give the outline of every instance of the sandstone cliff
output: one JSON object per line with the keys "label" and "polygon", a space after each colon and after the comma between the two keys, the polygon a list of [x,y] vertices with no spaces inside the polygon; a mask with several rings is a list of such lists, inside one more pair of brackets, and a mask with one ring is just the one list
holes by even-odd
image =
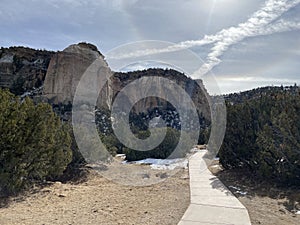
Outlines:
{"label": "sandstone cliff", "polygon": [[90,44],[82,43],[77,44],[69,46],[61,52],[57,52],[52,58],[49,65],[44,84],[44,93],[45,97],[49,99],[51,103],[55,103],[56,104],[61,103],[66,104],[70,102],[71,104],[77,86],[79,81],[86,70],[96,59],[100,58],[104,61],[103,57],[96,47]]}
{"label": "sandstone cliff", "polygon": [[[202,83],[202,81],[198,81],[198,83],[194,80],[175,70],[171,69],[147,69],[147,70],[124,73],[115,73],[112,80],[111,84],[111,91],[114,98],[118,93],[123,88],[128,84],[133,81],[139,78],[144,77],[160,77],[168,79],[173,81],[183,89],[190,96],[194,103],[199,113],[202,113],[206,119],[210,120],[210,113],[208,101],[206,95],[208,96],[207,92]],[[161,88],[157,90],[161,98],[157,97],[148,97],[143,99],[136,104],[133,109],[137,113],[146,112],[151,108],[166,108],[170,105],[164,100],[168,94],[168,90]],[[143,83],[141,87],[136,87],[144,90],[141,91],[147,92],[147,89],[153,88],[153,84],[149,84],[146,82],[153,82],[159,86],[161,85],[159,79],[150,79]],[[177,100],[183,104],[185,103],[182,95],[176,95]],[[130,94],[130,96],[138,95],[140,93],[133,90]],[[137,98],[139,96],[134,96]],[[123,100],[126,101],[126,99]]]}
{"label": "sandstone cliff", "polygon": [[[109,68],[102,55],[94,45],[85,43],[71,45],[62,51],[56,53],[45,51],[41,51],[20,47],[5,49],[2,48],[0,52],[0,87],[8,87],[17,94],[22,94],[29,89],[43,85],[43,95],[51,104],[67,104],[71,103],[77,86],[79,81],[86,70],[96,59],[100,60],[105,72],[102,76],[111,76],[113,72]],[[208,95],[201,82],[197,82],[187,77],[183,74],[177,71],[169,69],[148,69],[148,70],[123,73],[114,73],[110,80],[106,84],[100,94],[97,105],[100,107],[111,108],[111,103],[115,97],[126,85],[135,80],[142,77],[163,77],[173,81],[184,89],[191,97],[198,110],[206,119],[210,119],[210,115],[209,108],[206,96]],[[164,108],[169,107],[168,103],[162,99],[167,93],[165,89],[160,89],[159,91],[162,98],[154,97],[150,97],[143,99],[136,104],[133,109],[136,113],[145,112],[150,108]],[[147,82],[142,85],[145,90],[152,88]],[[129,94],[138,97],[139,93],[133,91]],[[159,87],[159,79],[157,82]],[[124,99],[125,103],[128,100]]]}

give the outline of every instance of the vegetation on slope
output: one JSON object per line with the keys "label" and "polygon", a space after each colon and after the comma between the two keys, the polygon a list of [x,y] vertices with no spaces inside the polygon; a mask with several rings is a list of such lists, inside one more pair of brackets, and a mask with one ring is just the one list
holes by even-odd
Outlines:
{"label": "vegetation on slope", "polygon": [[247,99],[243,97],[243,101],[236,101],[236,95],[234,101],[227,100],[227,111],[228,109],[227,129],[222,147],[219,153],[220,161],[224,167],[228,169],[237,168],[247,169],[255,175],[281,183],[288,184],[300,184],[300,91],[298,86],[286,88],[275,88],[263,89],[266,91],[261,91],[257,89],[256,97]]}
{"label": "vegetation on slope", "polygon": [[35,105],[31,99],[27,98],[22,101],[17,97],[6,90],[0,89],[0,181],[0,192],[6,195],[16,193],[34,182],[44,181],[46,179],[54,179],[61,175],[72,159],[71,142],[70,136],[65,125],[62,124],[59,117],[52,111],[52,107],[48,104],[42,103]]}

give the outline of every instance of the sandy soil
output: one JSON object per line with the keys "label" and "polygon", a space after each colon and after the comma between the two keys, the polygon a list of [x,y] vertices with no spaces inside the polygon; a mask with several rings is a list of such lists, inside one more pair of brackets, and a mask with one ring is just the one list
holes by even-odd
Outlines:
{"label": "sandy soil", "polygon": [[[180,169],[175,175],[171,176],[174,172],[168,171],[152,170],[148,165],[123,165],[117,162],[108,167],[104,165],[98,166],[89,166],[101,170],[101,174],[90,168],[86,169],[88,173],[86,178],[76,183],[71,182],[63,184],[59,182],[52,183],[41,189],[37,189],[25,195],[14,198],[6,205],[0,208],[0,225],[53,225],[76,224],[81,225],[91,224],[95,225],[126,224],[151,225],[155,224],[164,225],[176,225],[183,215],[189,204],[189,182],[187,169]],[[240,171],[220,171],[219,166],[215,165],[213,171],[220,179],[238,198],[247,207],[253,225],[299,225],[300,216],[294,213],[300,209],[300,187],[286,188],[277,188],[264,182],[258,182]],[[120,181],[119,183],[108,180],[105,176]],[[127,182],[135,185],[123,185]],[[143,184],[152,184],[147,186]]]}
{"label": "sandy soil", "polygon": [[[79,224],[81,225],[94,224],[108,225],[113,224],[157,224],[162,225],[166,224],[173,225],[178,223],[189,205],[189,186],[188,171],[182,168],[178,173],[162,182],[148,186],[126,186],[108,180],[93,170],[89,169],[89,172],[85,181],[77,184],[73,183],[68,183],[64,184],[57,182],[38,190],[34,193],[29,193],[25,196],[12,199],[7,206],[0,208],[0,224],[3,225],[47,225]],[[136,179],[162,179],[169,175],[157,170],[145,169],[147,166],[143,166],[143,176],[136,177]],[[136,171],[135,165],[127,165],[124,167],[131,167]],[[149,175],[145,175],[145,170],[149,171]]]}
{"label": "sandy soil", "polygon": [[300,208],[300,188],[298,187],[283,188],[275,187],[265,182],[260,182],[253,179],[239,171],[225,171],[217,173],[217,175],[220,179],[238,198],[248,210],[252,224],[253,225],[300,225],[300,215],[295,214]]}

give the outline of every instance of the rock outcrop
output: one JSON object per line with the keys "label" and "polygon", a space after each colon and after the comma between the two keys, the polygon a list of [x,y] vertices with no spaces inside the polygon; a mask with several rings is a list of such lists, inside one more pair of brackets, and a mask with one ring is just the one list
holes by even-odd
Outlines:
{"label": "rock outcrop", "polygon": [[[4,49],[2,48],[0,52],[0,87],[7,87],[14,91],[15,94],[22,94],[30,89],[43,86],[43,96],[50,104],[67,105],[71,104],[79,81],[84,73],[91,64],[97,59],[104,68],[101,76],[111,77],[102,90],[98,99],[97,106],[110,109],[114,99],[121,90],[130,83],[135,80],[142,77],[151,77],[159,83],[156,86],[160,87],[159,82],[155,77],[162,77],[173,81],[182,88],[189,94],[198,110],[206,119],[210,119],[210,112],[207,97],[208,95],[202,83],[194,80],[177,71],[169,69],[153,69],[124,73],[113,73],[105,61],[103,56],[94,45],[85,43],[71,45],[60,52],[55,52],[42,51],[19,47]],[[136,103],[133,109],[136,113],[145,112],[150,108],[159,108],[163,109],[171,106],[164,99],[168,92],[162,88],[158,90],[162,98],[154,97],[149,97],[142,99]],[[142,85],[146,92],[152,86],[146,82],[151,82],[151,78]],[[129,94],[138,98],[139,92],[131,91]],[[179,101],[183,101],[178,94]],[[128,99],[124,99],[124,102],[128,101]]]}
{"label": "rock outcrop", "polygon": [[60,103],[64,104],[71,103],[73,98],[79,81],[86,70],[95,60],[100,58],[104,61],[103,57],[94,45],[83,43],[79,43],[68,47],[61,52],[57,52],[52,58],[49,65],[44,84],[44,96],[49,99],[51,103],[57,104]]}
{"label": "rock outcrop", "polygon": [[49,63],[51,58],[54,53],[49,51],[40,50],[36,50],[28,48],[22,47],[12,47],[8,48],[0,48],[0,87],[8,88],[14,93],[19,95],[24,93],[25,91],[40,87],[43,84]]}
{"label": "rock outcrop", "polygon": [[[130,72],[124,73],[115,73],[112,79],[111,84],[111,90],[114,99],[118,92],[128,84],[133,81],[139,78],[144,77],[152,77],[150,78],[160,77],[165,78],[174,82],[184,90],[191,98],[197,109],[199,113],[202,113],[204,117],[210,120],[210,111],[208,102],[207,98],[208,94],[201,81],[196,82],[196,81],[186,76],[182,73],[172,69],[146,69],[148,70]],[[159,108],[163,109],[171,106],[168,102],[164,100],[168,95],[169,90],[162,88],[158,88],[158,92],[161,97],[148,97],[141,100],[134,105],[133,109],[136,113],[147,112],[151,108]],[[160,85],[160,79],[147,79],[145,83],[142,84],[139,91],[134,90],[130,92],[130,96],[134,96],[134,98],[138,98],[140,96],[135,96],[142,92],[147,92],[151,88],[153,88],[153,84],[159,87]],[[177,100],[183,104],[185,103],[183,97],[175,92]],[[151,85],[150,82],[154,82]]]}

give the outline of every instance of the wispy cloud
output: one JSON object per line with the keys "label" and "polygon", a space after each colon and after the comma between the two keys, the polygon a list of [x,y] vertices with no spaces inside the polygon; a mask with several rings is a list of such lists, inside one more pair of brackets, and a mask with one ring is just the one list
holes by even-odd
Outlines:
{"label": "wispy cloud", "polygon": [[225,77],[227,76],[222,76],[217,78],[221,82],[261,82],[277,84],[283,84],[292,83],[290,84],[298,83],[300,80],[300,79],[294,79],[282,78],[278,78],[274,79],[273,77],[271,78],[264,77],[250,76],[236,77],[238,76],[231,76]]}
{"label": "wispy cloud", "polygon": [[252,37],[262,35],[267,35],[279,32],[282,32],[300,28],[299,23],[295,23],[294,21],[286,21],[282,20],[272,24],[272,22],[279,18],[282,14],[286,12],[300,3],[300,0],[268,0],[263,7],[252,15],[246,22],[242,23],[237,26],[222,30],[217,35],[221,36],[220,40],[214,43],[210,53],[208,55],[205,63],[201,67],[193,76],[200,76],[210,71],[210,70],[221,62],[220,58],[224,53],[230,46],[239,42],[248,37]]}
{"label": "wispy cloud", "polygon": [[238,24],[237,26],[224,29],[213,35],[207,35],[203,38],[198,40],[189,40],[161,49],[158,48],[135,51],[134,52],[116,55],[108,55],[107,59],[118,59],[139,57],[148,55],[171,52],[177,51],[193,47],[213,44],[207,57],[205,62],[199,70],[194,73],[193,77],[199,77],[205,74],[221,62],[220,57],[227,51],[230,46],[239,42],[248,37],[252,37],[262,35],[269,35],[275,33],[288,31],[298,29],[300,29],[300,21],[288,21],[280,19],[282,15],[300,3],[300,0],[267,0],[264,4],[261,9],[252,14],[246,22]]}
{"label": "wispy cloud", "polygon": [[300,28],[300,21],[289,21],[282,19],[281,19],[270,25],[265,27],[259,31],[258,35],[267,35],[275,33],[284,32],[294,30],[299,30]]}
{"label": "wispy cloud", "polygon": [[220,40],[220,36],[216,35],[204,35],[206,36],[202,39],[196,40],[190,40],[181,42],[170,46],[166,48],[155,48],[139,50],[133,52],[122,54],[114,55],[110,55],[108,54],[106,58],[109,59],[119,59],[134,58],[149,55],[172,52],[178,51],[189,48],[197,46],[201,46],[213,43],[219,40]]}
{"label": "wispy cloud", "polygon": [[[268,86],[273,85],[278,86],[282,85],[285,86],[294,85],[295,83],[299,85],[300,83],[300,79],[279,78],[269,77],[246,76],[240,77],[233,75],[224,75],[217,78],[218,82],[222,84],[222,86],[220,86],[221,92],[221,93],[226,94],[243,91],[250,90],[254,88],[256,88],[260,86]],[[212,89],[212,93],[214,93],[213,91]],[[220,92],[215,92],[218,93]]]}

